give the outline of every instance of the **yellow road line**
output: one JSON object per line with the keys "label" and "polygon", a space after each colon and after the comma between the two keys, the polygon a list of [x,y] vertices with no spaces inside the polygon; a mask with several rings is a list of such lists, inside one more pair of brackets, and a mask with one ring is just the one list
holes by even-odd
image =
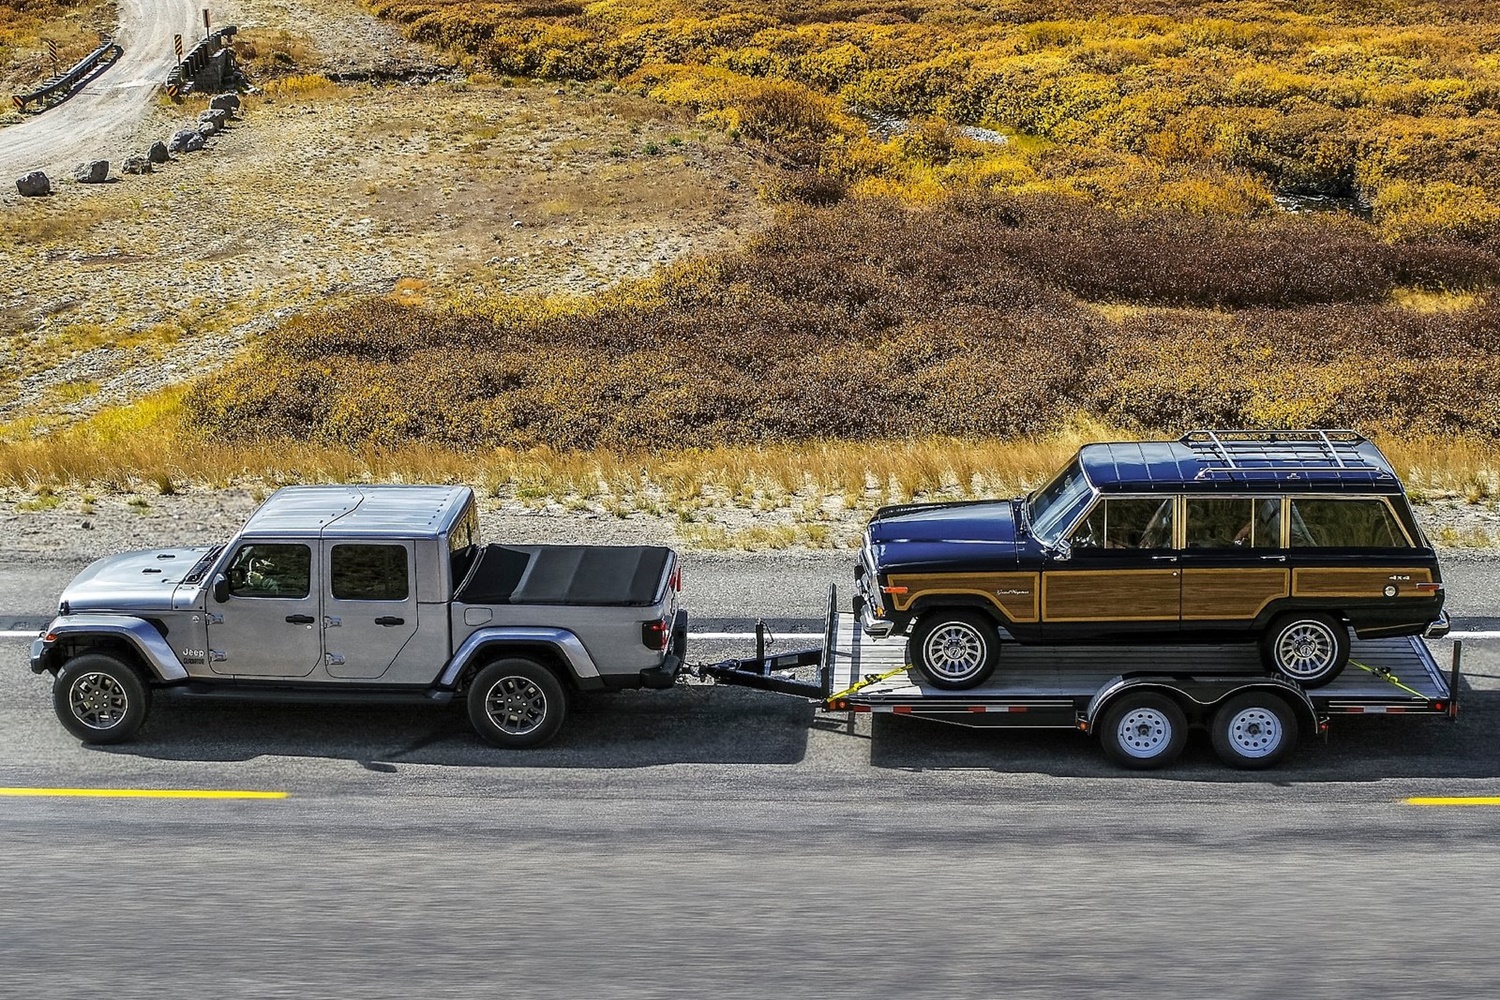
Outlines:
{"label": "yellow road line", "polygon": [[1405,804],[1419,806],[1500,806],[1500,796],[1477,796],[1475,797],[1412,797],[1405,800]]}
{"label": "yellow road line", "polygon": [[159,798],[182,799],[285,799],[289,793],[277,791],[160,789],[56,788],[0,787],[0,797],[75,797],[98,798]]}

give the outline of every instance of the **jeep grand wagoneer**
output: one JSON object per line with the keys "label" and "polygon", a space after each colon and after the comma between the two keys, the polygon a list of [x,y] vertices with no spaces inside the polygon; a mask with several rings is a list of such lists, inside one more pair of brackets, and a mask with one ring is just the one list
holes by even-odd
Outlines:
{"label": "jeep grand wagoneer", "polygon": [[996,669],[1002,637],[1023,643],[1259,641],[1266,665],[1309,688],[1328,684],[1344,669],[1352,631],[1362,638],[1446,633],[1443,589],[1435,553],[1419,528],[1393,468],[1375,445],[1353,431],[1195,431],[1176,441],[1085,445],[1067,467],[1030,496],[1008,500],[895,506],[879,510],[867,529],[857,574],[863,625],[871,634],[909,634],[909,660],[940,688],[966,688],[979,684]]}

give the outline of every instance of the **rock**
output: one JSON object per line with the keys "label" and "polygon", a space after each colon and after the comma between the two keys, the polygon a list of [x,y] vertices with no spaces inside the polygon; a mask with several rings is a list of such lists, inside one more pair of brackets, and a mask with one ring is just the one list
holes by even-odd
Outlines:
{"label": "rock", "polygon": [[188,151],[187,146],[192,139],[197,138],[201,141],[201,137],[195,129],[181,129],[173,133],[169,145],[170,152],[178,153]]}
{"label": "rock", "polygon": [[225,93],[214,96],[210,101],[210,110],[222,110],[230,113],[237,112],[241,106],[241,100],[237,94],[231,93]]}
{"label": "rock", "polygon": [[46,174],[40,171],[32,171],[17,179],[16,183],[19,194],[26,197],[34,197],[47,195],[51,193],[50,181]]}
{"label": "rock", "polygon": [[169,161],[169,151],[166,143],[157,140],[150,148],[147,154],[148,158],[151,163],[165,163]]}
{"label": "rock", "polygon": [[209,110],[200,114],[199,119],[200,123],[205,122],[209,122],[213,124],[216,129],[222,130],[230,116],[229,112],[225,110]]}
{"label": "rock", "polygon": [[204,148],[205,142],[205,137],[199,133],[195,132],[190,134],[184,147],[184,151],[189,152],[195,152]]}
{"label": "rock", "polygon": [[96,160],[80,163],[73,169],[73,179],[80,183],[93,184],[103,183],[108,179],[109,167],[109,160]]}
{"label": "rock", "polygon": [[198,133],[205,138],[210,137],[218,131],[218,127],[211,121],[202,121],[197,127]]}
{"label": "rock", "polygon": [[145,156],[132,156],[125,159],[122,164],[122,172],[126,174],[146,174],[154,171],[151,160]]}

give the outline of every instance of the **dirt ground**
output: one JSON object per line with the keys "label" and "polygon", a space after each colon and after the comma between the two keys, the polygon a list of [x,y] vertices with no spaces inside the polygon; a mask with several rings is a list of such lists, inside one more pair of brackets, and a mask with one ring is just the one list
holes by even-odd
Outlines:
{"label": "dirt ground", "polygon": [[[306,71],[363,77],[402,74],[420,81],[298,86],[247,96],[243,114],[203,152],[179,155],[148,176],[122,176],[97,187],[64,182],[49,199],[21,199],[10,190],[0,200],[0,368],[16,374],[0,386],[0,422],[31,429],[45,428],[199,373],[229,357],[243,339],[291,314],[346,296],[395,292],[408,300],[436,299],[461,289],[483,294],[585,292],[649,272],[679,257],[735,243],[766,224],[770,211],[755,195],[766,168],[751,151],[652,101],[596,87],[470,80],[346,0],[246,1],[228,11],[244,27],[305,29]],[[162,102],[137,129],[132,148],[110,151],[114,165],[195,118],[200,106]]]}

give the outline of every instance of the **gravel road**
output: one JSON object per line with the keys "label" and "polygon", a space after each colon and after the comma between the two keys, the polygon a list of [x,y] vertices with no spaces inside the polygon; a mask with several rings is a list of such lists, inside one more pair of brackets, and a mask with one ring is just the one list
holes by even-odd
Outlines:
{"label": "gravel road", "polygon": [[55,182],[60,174],[84,159],[120,159],[128,152],[121,147],[146,110],[156,87],[163,82],[174,61],[173,34],[183,34],[186,46],[201,35],[201,5],[195,0],[119,0],[119,29],[115,40],[124,50],[116,62],[61,105],[4,130],[0,137],[0,177],[8,181],[32,169],[46,170]]}

